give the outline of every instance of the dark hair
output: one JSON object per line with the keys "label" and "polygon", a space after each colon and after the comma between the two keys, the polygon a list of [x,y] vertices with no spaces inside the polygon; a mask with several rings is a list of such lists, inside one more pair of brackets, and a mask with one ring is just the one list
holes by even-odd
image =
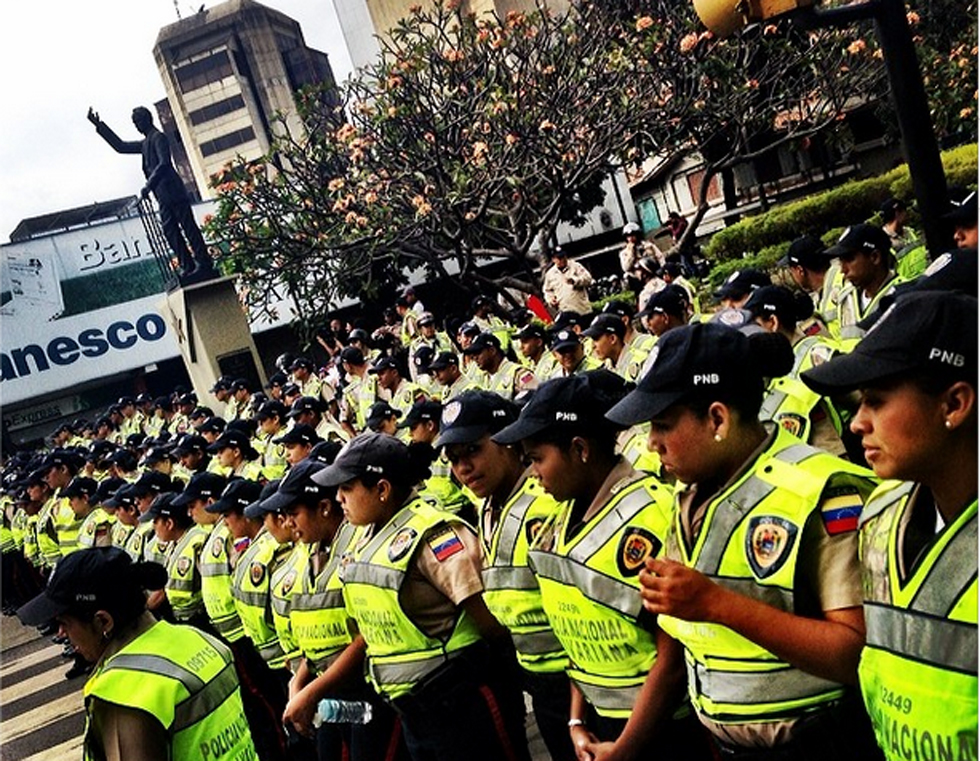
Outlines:
{"label": "dark hair", "polygon": [[146,609],[146,591],[159,590],[165,588],[167,581],[167,570],[158,562],[141,561],[129,563],[124,574],[119,574],[114,584],[111,599],[79,603],[66,612],[83,620],[91,620],[98,610],[104,610],[112,616],[117,630],[126,626],[136,620]]}
{"label": "dark hair", "polygon": [[723,385],[695,392],[679,403],[700,418],[706,417],[710,404],[720,402],[737,412],[742,421],[758,420],[768,378],[782,377],[792,369],[795,359],[791,344],[785,336],[778,333],[758,332],[748,335],[749,356],[745,360],[742,382]]}

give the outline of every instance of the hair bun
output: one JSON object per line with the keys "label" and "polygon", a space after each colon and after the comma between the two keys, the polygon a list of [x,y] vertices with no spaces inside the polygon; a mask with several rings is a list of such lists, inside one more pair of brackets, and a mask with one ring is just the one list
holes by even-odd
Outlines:
{"label": "hair bun", "polygon": [[159,563],[150,561],[140,561],[132,565],[132,571],[134,572],[136,580],[142,589],[153,591],[165,588],[167,582],[168,576],[166,568]]}
{"label": "hair bun", "polygon": [[797,323],[809,318],[813,315],[815,310],[812,298],[804,292],[800,291],[793,291],[794,309],[794,315]]}
{"label": "hair bun", "polygon": [[748,335],[751,359],[751,364],[763,378],[769,378],[780,377],[790,372],[794,364],[795,358],[791,344],[786,337],[778,333],[760,332]]}

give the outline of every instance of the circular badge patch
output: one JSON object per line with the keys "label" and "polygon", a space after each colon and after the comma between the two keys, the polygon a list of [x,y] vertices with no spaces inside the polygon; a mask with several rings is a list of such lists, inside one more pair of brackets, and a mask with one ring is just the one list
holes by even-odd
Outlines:
{"label": "circular badge patch", "polygon": [[280,588],[281,595],[288,595],[294,586],[297,576],[297,572],[294,570],[290,570],[283,579]]}
{"label": "circular badge patch", "polygon": [[415,529],[410,527],[400,530],[394,537],[388,547],[388,555],[389,561],[394,562],[405,556],[413,546],[418,533]]}
{"label": "circular badge patch", "polygon": [[176,570],[179,575],[182,576],[186,575],[189,570],[191,566],[191,562],[190,558],[184,557],[180,557],[176,564]]}
{"label": "circular badge patch", "polygon": [[263,564],[259,562],[253,562],[249,570],[250,579],[253,585],[258,586],[264,578],[265,574],[265,568]]}

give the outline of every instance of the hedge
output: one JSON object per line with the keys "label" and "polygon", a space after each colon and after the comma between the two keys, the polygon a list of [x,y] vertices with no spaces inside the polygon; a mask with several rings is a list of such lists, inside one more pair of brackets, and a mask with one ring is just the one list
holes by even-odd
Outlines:
{"label": "hedge", "polygon": [[[858,221],[871,219],[876,214],[881,203],[889,197],[910,198],[913,192],[907,165],[902,165],[886,173],[863,180],[852,180],[836,188],[779,206],[741,221],[714,234],[705,249],[706,256],[719,264],[711,271],[710,280],[716,283],[733,270],[751,266],[771,266],[782,256],[791,241],[805,234],[817,235],[829,242],[837,237],[829,232]],[[977,182],[978,146],[974,143],[943,152],[942,161],[949,185],[975,186]]]}

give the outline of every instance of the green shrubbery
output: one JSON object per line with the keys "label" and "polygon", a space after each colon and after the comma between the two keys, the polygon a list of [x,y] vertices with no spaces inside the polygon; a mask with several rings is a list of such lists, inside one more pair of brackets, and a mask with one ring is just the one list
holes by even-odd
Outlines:
{"label": "green shrubbery", "polygon": [[[709,276],[711,283],[719,283],[734,270],[749,267],[770,268],[782,257],[791,241],[805,234],[819,235],[828,245],[836,239],[845,225],[871,219],[882,202],[890,196],[912,199],[912,185],[907,165],[902,165],[884,174],[863,180],[851,181],[839,187],[776,207],[764,213],[747,218],[714,234],[705,250],[708,258],[718,263]],[[978,144],[969,144],[944,152],[941,158],[949,185],[975,186],[977,181],[978,159]]]}

